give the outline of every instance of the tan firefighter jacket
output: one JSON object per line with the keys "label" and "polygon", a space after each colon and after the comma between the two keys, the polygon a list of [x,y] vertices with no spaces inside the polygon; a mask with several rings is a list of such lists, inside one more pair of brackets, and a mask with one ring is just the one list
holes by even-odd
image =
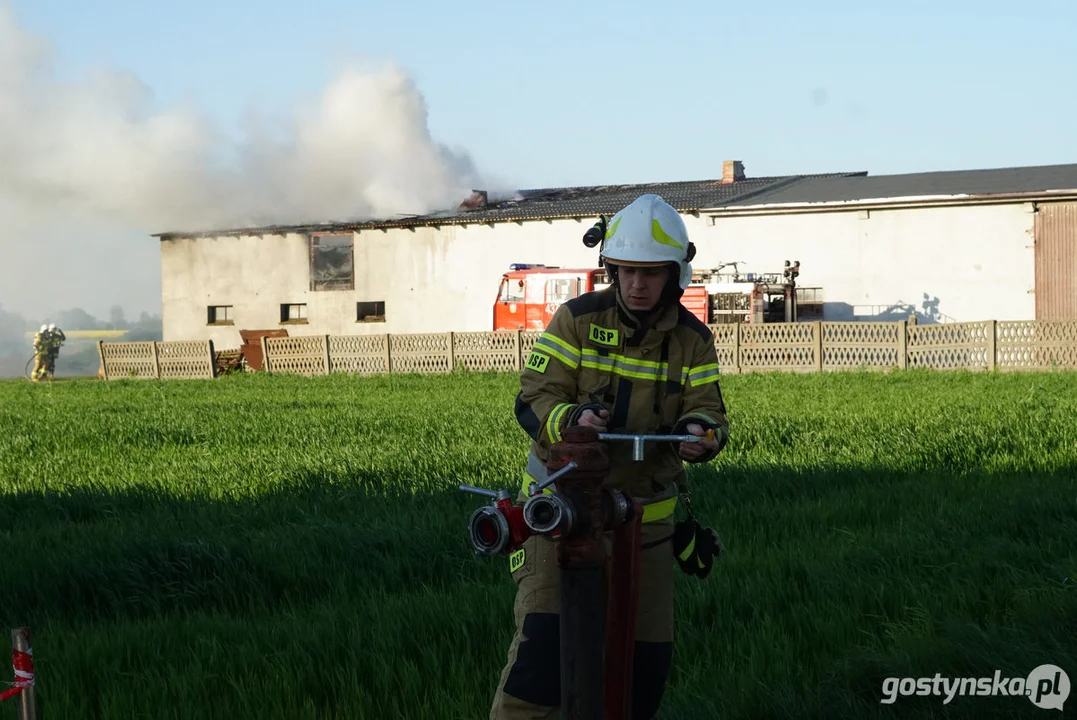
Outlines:
{"label": "tan firefighter jacket", "polygon": [[[686,434],[686,424],[696,422],[705,429],[715,429],[721,451],[728,438],[728,423],[719,385],[719,368],[711,330],[678,303],[661,311],[650,329],[641,328],[639,320],[622,304],[615,286],[585,294],[560,306],[526,360],[515,408],[516,419],[532,439],[531,464],[545,464],[550,445],[560,441],[563,429],[576,424],[585,409],[608,409],[607,433]],[[676,484],[683,484],[686,475],[676,442],[646,443],[643,462],[633,462],[631,441],[609,441],[611,471],[607,484],[642,499],[676,495]],[[707,462],[718,453],[694,461]]]}

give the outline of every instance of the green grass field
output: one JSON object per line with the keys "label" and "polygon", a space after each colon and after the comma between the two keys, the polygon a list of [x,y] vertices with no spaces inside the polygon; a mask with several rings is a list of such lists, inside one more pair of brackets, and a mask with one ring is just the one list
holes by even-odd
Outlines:
{"label": "green grass field", "polygon": [[[465,534],[469,515],[484,499],[457,491],[459,483],[516,489],[528,443],[512,417],[516,376],[316,378],[247,375],[210,381],[0,382],[0,622],[33,630],[39,711],[42,718],[485,718],[511,633],[513,587],[506,560],[474,557]],[[676,660],[661,718],[1050,717],[1025,698],[911,697],[880,705],[884,677],[1024,676],[1041,663],[1059,664],[1077,686],[1077,377],[1073,373],[1001,375],[915,372],[727,377],[722,384],[734,431],[730,446],[712,465],[692,470],[696,511],[722,533],[728,552],[704,582],[679,574]],[[14,701],[0,705],[0,718],[14,717]]]}

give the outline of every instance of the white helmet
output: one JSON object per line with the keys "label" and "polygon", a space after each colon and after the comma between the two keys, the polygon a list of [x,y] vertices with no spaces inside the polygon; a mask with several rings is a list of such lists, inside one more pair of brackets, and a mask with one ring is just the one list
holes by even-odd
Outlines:
{"label": "white helmet", "polygon": [[679,266],[679,286],[682,291],[690,284],[692,273],[690,261],[694,255],[694,247],[689,240],[686,226],[680,214],[659,196],[654,194],[645,194],[617,213],[610,221],[606,231],[601,257],[614,265],[641,266],[656,266],[674,263]]}
{"label": "white helmet", "polygon": [[41,324],[39,331],[40,333],[44,333],[48,331],[48,326],[47,324],[43,324],[42,326]]}
{"label": "white helmet", "polygon": [[52,323],[51,322],[48,326],[48,330],[51,331],[55,331],[56,329],[56,325]]}

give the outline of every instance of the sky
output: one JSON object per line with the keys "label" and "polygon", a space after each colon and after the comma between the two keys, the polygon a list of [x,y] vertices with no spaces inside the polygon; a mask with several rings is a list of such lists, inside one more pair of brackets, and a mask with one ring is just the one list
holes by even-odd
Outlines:
{"label": "sky", "polygon": [[1045,0],[1032,5],[986,1],[906,2],[619,2],[469,3],[245,0],[151,3],[128,0],[0,0],[0,307],[41,323],[60,309],[80,307],[102,318],[118,303],[130,317],[161,311],[159,249],[152,233],[283,222],[361,219],[453,207],[475,187],[501,193],[526,188],[720,178],[723,160],[741,160],[749,177],[867,170],[871,175],[1077,162],[1076,3]]}

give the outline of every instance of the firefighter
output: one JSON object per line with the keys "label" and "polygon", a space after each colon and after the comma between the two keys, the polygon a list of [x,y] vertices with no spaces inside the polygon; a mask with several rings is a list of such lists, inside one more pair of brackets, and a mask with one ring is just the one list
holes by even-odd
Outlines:
{"label": "firefighter", "polygon": [[53,380],[55,369],[55,364],[58,357],[60,348],[66,340],[65,334],[53,323],[49,323],[47,330],[48,337],[47,346],[47,371],[49,380]]}
{"label": "firefighter", "polygon": [[[601,255],[611,278],[611,287],[570,300],[559,307],[526,361],[515,406],[516,419],[532,440],[521,498],[531,482],[543,480],[549,448],[568,426],[589,426],[601,432],[698,435],[714,430],[714,439],[697,443],[648,443],[642,462],[633,462],[631,443],[609,443],[610,472],[607,484],[639,499],[645,505],[633,675],[633,719],[642,720],[656,716],[671,665],[674,634],[674,569],[705,576],[721,546],[712,530],[703,530],[692,519],[674,523],[674,511],[687,477],[684,463],[705,463],[715,458],[728,441],[729,427],[718,381],[718,362],[710,330],[678,302],[692,277],[690,261],[695,253],[680,214],[657,195],[643,195],[615,215],[605,230]],[[515,630],[489,715],[492,720],[560,717],[559,572],[555,543],[534,535],[512,557],[510,572],[517,586],[514,607]]]}
{"label": "firefighter", "polygon": [[34,365],[30,378],[32,382],[37,382],[44,378],[47,374],[49,351],[49,332],[47,324],[42,324],[33,339],[34,359]]}

